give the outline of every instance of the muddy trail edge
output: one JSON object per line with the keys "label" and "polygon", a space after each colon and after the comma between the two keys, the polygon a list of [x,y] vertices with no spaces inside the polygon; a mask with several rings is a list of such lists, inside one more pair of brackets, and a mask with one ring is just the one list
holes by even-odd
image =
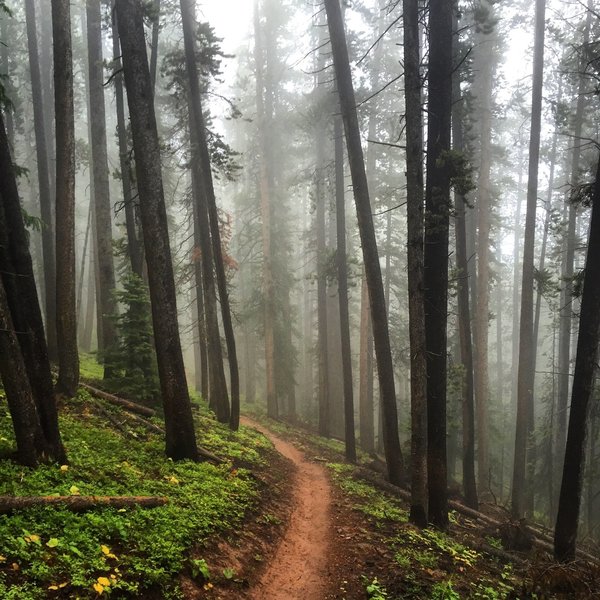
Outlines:
{"label": "muddy trail edge", "polygon": [[240,421],[245,425],[251,427],[262,433],[273,443],[276,450],[291,461],[295,467],[292,503],[292,511],[288,528],[268,566],[251,590],[248,597],[254,600],[292,600],[326,598],[331,584],[328,575],[328,557],[333,535],[333,526],[331,520],[332,490],[325,468],[306,459],[305,455],[292,444],[283,440],[258,423],[250,419],[243,417]]}

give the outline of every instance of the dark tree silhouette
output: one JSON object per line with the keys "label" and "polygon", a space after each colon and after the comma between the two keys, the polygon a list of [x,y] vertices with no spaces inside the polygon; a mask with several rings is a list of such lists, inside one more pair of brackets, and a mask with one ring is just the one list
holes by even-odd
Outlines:
{"label": "dark tree silhouette", "polygon": [[161,171],[160,152],[145,41],[142,6],[140,0],[116,0],[119,34],[122,47],[124,73],[132,132],[138,187],[140,198],[140,212],[148,271],[155,344],[165,417],[166,439],[166,455],[174,459],[198,459],[191,406],[188,391],[178,328],[176,298]]}
{"label": "dark tree silhouette", "polygon": [[338,92],[345,132],[346,142],[366,274],[369,292],[376,358],[377,363],[383,415],[383,435],[388,475],[390,481],[395,484],[400,484],[402,479],[402,456],[399,441],[395,386],[383,283],[375,235],[355,101],[343,21],[339,0],[324,0],[332,49]]}

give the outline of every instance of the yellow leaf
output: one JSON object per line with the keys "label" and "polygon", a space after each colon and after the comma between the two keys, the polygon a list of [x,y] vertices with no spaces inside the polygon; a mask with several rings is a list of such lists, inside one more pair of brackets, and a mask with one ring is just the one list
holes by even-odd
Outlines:
{"label": "yellow leaf", "polygon": [[105,587],[109,587],[111,583],[109,579],[103,576],[97,578],[97,580],[99,584]]}
{"label": "yellow leaf", "polygon": [[20,568],[18,564],[16,563],[12,563],[11,567],[14,571],[18,571]]}
{"label": "yellow leaf", "polygon": [[111,553],[110,549],[109,547],[105,545],[101,545],[101,550],[103,554],[108,555]]}
{"label": "yellow leaf", "polygon": [[56,585],[52,585],[48,587],[48,590],[58,590],[59,588],[60,587]]}
{"label": "yellow leaf", "polygon": [[93,588],[99,595],[103,593],[104,589],[104,585],[103,587],[100,583],[94,583],[93,586]]}
{"label": "yellow leaf", "polygon": [[0,555],[0,562],[2,562],[6,561],[6,557],[2,555]]}
{"label": "yellow leaf", "polygon": [[174,476],[172,476],[169,478],[169,482],[176,485],[177,484],[179,484],[179,480]]}
{"label": "yellow leaf", "polygon": [[67,586],[68,584],[68,582],[64,582],[58,585],[59,588],[63,588]]}
{"label": "yellow leaf", "polygon": [[72,485],[69,490],[70,494],[73,495],[78,495],[80,494],[78,486]]}
{"label": "yellow leaf", "polygon": [[68,465],[61,465],[60,467],[60,471],[63,472],[64,472],[68,471],[69,467]]}
{"label": "yellow leaf", "polygon": [[40,541],[40,536],[39,536],[35,534],[31,534],[24,537],[25,541],[29,543],[36,543]]}

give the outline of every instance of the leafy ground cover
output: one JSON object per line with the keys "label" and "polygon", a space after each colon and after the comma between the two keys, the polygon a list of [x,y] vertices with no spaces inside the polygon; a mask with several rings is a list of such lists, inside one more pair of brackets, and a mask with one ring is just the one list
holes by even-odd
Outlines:
{"label": "leafy ground cover", "polygon": [[[0,599],[26,600],[42,598],[96,598],[100,596],[158,598],[184,598],[180,574],[202,586],[211,587],[202,554],[215,536],[236,528],[260,499],[261,483],[250,470],[262,468],[269,460],[270,442],[248,428],[234,434],[208,416],[206,409],[197,412],[196,421],[199,444],[227,460],[221,465],[185,461],[176,463],[165,458],[161,436],[129,428],[129,435],[114,429],[104,416],[97,413],[87,393],[81,390],[79,396],[61,407],[60,424],[69,459],[68,465],[46,464],[32,471],[10,460],[15,446],[6,403],[0,401],[0,495],[99,495],[164,496],[169,499],[166,505],[151,509],[134,508],[122,509],[103,508],[77,513],[58,507],[41,507],[0,515]],[[94,363],[88,360],[86,366],[89,378],[96,375]],[[220,575],[225,578],[234,576],[225,566]],[[103,406],[117,417],[120,410]]]}

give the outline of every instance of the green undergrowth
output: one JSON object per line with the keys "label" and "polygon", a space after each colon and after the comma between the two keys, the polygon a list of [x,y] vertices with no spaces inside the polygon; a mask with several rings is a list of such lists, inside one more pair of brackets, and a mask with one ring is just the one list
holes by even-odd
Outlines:
{"label": "green undergrowth", "polygon": [[87,394],[81,390],[79,396],[61,409],[60,425],[69,460],[69,465],[44,465],[34,469],[25,468],[13,462],[14,440],[6,405],[0,401],[0,494],[15,496],[72,495],[166,496],[169,500],[166,505],[151,509],[131,508],[123,509],[103,508],[77,513],[58,507],[31,508],[0,516],[0,599],[26,600],[42,598],[95,598],[107,595],[117,598],[140,597],[180,598],[178,574],[185,572],[202,580],[193,564],[201,558],[202,546],[211,535],[239,526],[247,510],[259,500],[257,484],[249,469],[265,464],[264,450],[271,445],[264,437],[244,427],[236,435],[209,417],[206,410],[196,416],[198,444],[227,460],[221,465],[188,461],[174,462],[164,457],[164,441],[161,436],[133,429],[127,435],[115,430],[105,418],[96,414]]}
{"label": "green undergrowth", "polygon": [[[461,600],[471,599],[486,600],[506,600],[514,597],[515,577],[510,564],[501,564],[471,547],[470,537],[460,534],[460,516],[453,512],[449,515],[451,524],[449,534],[432,528],[418,529],[408,522],[408,508],[406,502],[363,476],[372,457],[359,452],[359,468],[344,461],[344,445],[341,441],[322,438],[307,430],[295,428],[285,423],[268,419],[260,409],[252,408],[252,416],[282,436],[293,440],[311,455],[325,460],[333,481],[355,511],[364,516],[364,525],[368,524],[376,542],[370,537],[370,543],[380,545],[389,557],[379,568],[373,567],[361,575],[366,598],[395,600],[414,599]],[[476,538],[478,533],[474,531],[472,535]]]}

